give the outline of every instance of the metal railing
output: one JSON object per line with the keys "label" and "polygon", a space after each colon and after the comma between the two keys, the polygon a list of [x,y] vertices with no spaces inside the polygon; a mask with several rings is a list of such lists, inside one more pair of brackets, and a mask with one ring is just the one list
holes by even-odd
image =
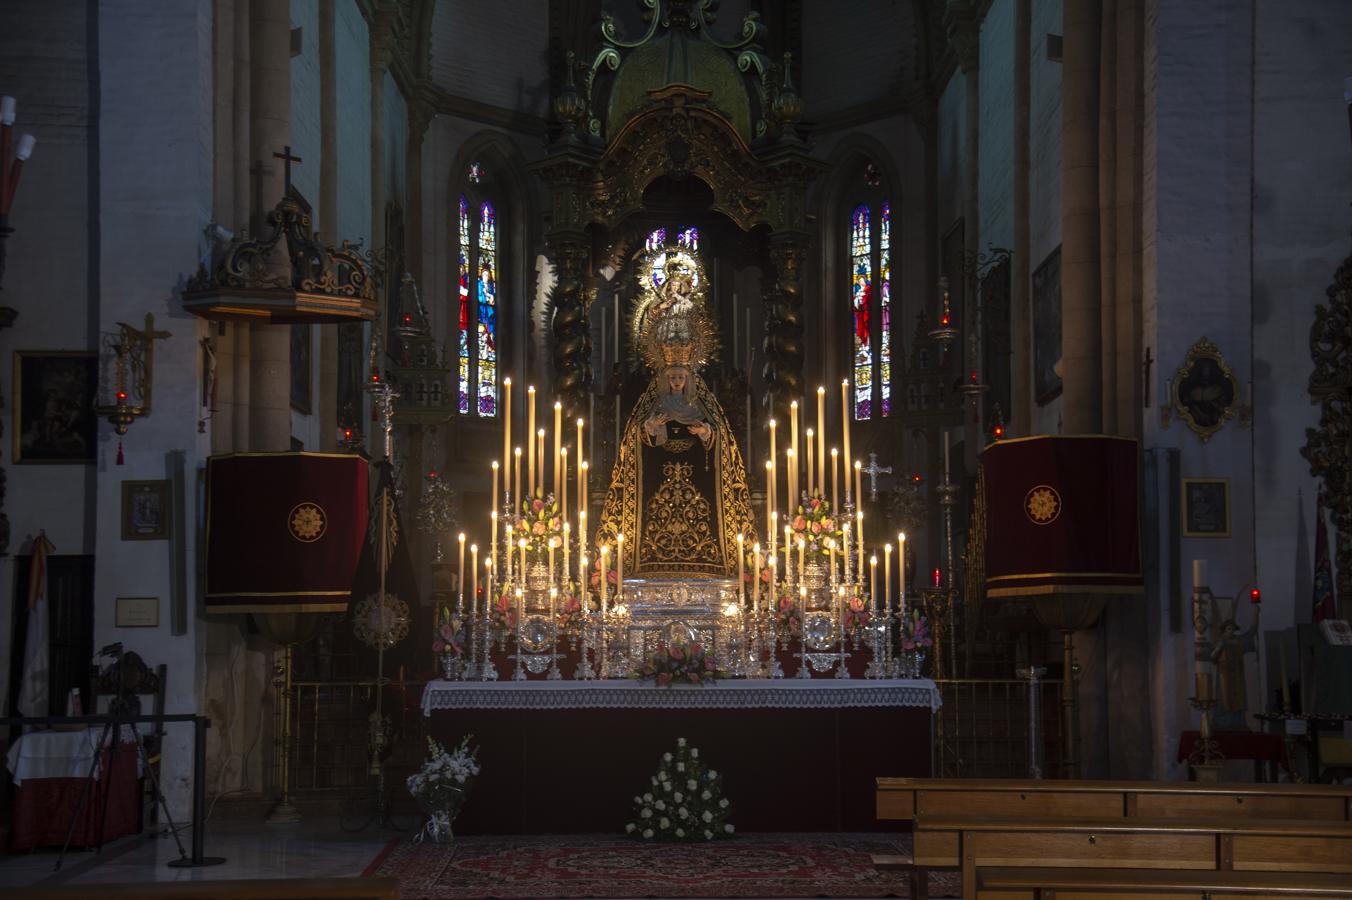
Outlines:
{"label": "metal railing", "polygon": [[[1029,741],[1028,682],[1020,679],[938,679],[937,683],[942,700],[935,727],[935,777],[1026,778],[1030,772]],[[1064,777],[1065,756],[1062,739],[1062,681],[1043,680],[1038,683],[1040,702],[1039,718],[1042,753],[1042,771],[1045,777]]]}

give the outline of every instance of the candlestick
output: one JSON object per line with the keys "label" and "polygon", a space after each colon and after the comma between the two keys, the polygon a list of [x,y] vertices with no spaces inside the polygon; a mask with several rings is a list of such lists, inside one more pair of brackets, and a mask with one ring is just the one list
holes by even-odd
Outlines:
{"label": "candlestick", "polygon": [[799,449],[798,400],[793,400],[790,405],[790,426],[791,444],[789,456],[790,478],[790,492],[786,509],[791,512],[796,509],[798,502],[798,483],[797,462],[800,458]]}
{"label": "candlestick", "polygon": [[522,497],[521,492],[521,474],[522,448],[518,446],[514,451],[514,467],[512,499],[514,504],[513,511],[519,511],[521,508]]}
{"label": "candlestick", "polygon": [[825,476],[825,437],[826,433],[825,418],[825,386],[819,386],[817,390],[817,445],[816,449],[817,463],[817,470],[815,480],[818,491],[824,494]]}
{"label": "candlestick", "polygon": [[904,618],[906,614],[906,588],[905,565],[905,542],[906,538],[904,532],[899,532],[897,536],[899,565],[899,616]]}
{"label": "candlestick", "polygon": [[877,564],[877,558],[875,554],[870,557],[870,598],[876,610],[882,610],[879,601],[880,599],[877,590],[877,574],[876,570]]}
{"label": "candlestick", "polygon": [[458,536],[458,560],[457,579],[458,585],[457,608],[457,613],[463,613],[464,603],[464,578],[465,572],[464,559],[466,535],[462,531]]}
{"label": "candlestick", "polygon": [[831,476],[832,492],[831,499],[833,516],[839,516],[840,510],[838,494],[838,450],[833,447],[830,452],[831,460]]}
{"label": "candlestick", "polygon": [[558,468],[555,480],[557,486],[558,506],[560,514],[565,524],[569,521],[567,468],[568,448],[564,446],[559,448],[557,459]]}
{"label": "candlestick", "polygon": [[791,582],[793,569],[792,571],[790,555],[792,546],[791,539],[791,526],[786,524],[784,527],[784,544],[783,548],[784,564],[784,576],[786,583]]}
{"label": "candlestick", "polygon": [[829,582],[833,585],[837,583],[836,572],[836,548],[834,540],[828,538],[826,542],[828,549],[828,562]]}
{"label": "candlestick", "polygon": [[753,613],[757,613],[759,608],[759,590],[761,566],[761,544],[756,542],[753,546],[753,569],[752,592],[752,605]]}
{"label": "candlestick", "polygon": [[[512,381],[510,377],[505,377],[503,381],[504,410],[503,421],[504,422],[502,463],[504,467],[508,465],[511,458],[511,433],[512,429],[511,408],[511,391]],[[492,502],[496,505],[500,502],[507,503],[506,497],[499,500],[495,490]],[[505,487],[510,491],[511,487],[509,482]]]}
{"label": "candlestick", "polygon": [[[556,399],[554,406],[553,455],[554,489],[553,493],[557,497],[562,496],[561,480],[566,477],[562,470],[561,458],[563,429],[562,424],[562,402]],[[560,509],[561,513],[565,507],[561,505]]]}
{"label": "candlestick", "polygon": [[623,601],[623,574],[624,546],[625,536],[621,533],[616,536],[617,550],[617,571],[616,602],[619,603]]}
{"label": "candlestick", "polygon": [[743,601],[744,565],[744,534],[739,532],[736,538],[737,543],[738,561],[737,594],[739,603]]}
{"label": "candlestick", "polygon": [[850,523],[846,522],[842,527],[843,543],[843,550],[842,561],[844,576],[844,581],[848,584],[852,584],[850,565],[851,561],[850,544],[850,532],[851,528]]}
{"label": "candlestick", "polygon": [[539,462],[537,473],[532,485],[532,492],[539,492],[543,497],[545,477],[544,467],[545,430],[542,428],[537,430],[536,434],[537,438],[537,458]]}
{"label": "candlestick", "polygon": [[884,574],[883,572],[885,604],[884,609],[889,614],[891,609],[890,558],[891,560],[892,545],[889,543],[884,546]]}
{"label": "candlestick", "polygon": [[849,472],[848,468],[852,459],[851,450],[851,423],[849,393],[849,379],[843,379],[841,383],[841,399],[842,405],[841,410],[843,437],[843,460],[846,467],[846,498],[848,502],[850,494]]}
{"label": "candlestick", "polygon": [[477,544],[470,544],[471,556],[471,562],[470,573],[471,577],[470,608],[471,612],[475,612],[477,608],[478,560],[478,551]]}
{"label": "candlestick", "polygon": [[777,421],[772,417],[769,421],[769,455],[767,465],[767,481],[768,499],[767,510],[777,509],[777,487],[774,476],[774,462],[777,451],[776,437]]}
{"label": "candlestick", "polygon": [[820,490],[820,482],[816,477],[817,468],[815,460],[816,450],[813,429],[807,428],[806,435],[807,455],[806,459],[807,479],[807,492],[809,500],[813,497],[815,492]]}
{"label": "candlestick", "polygon": [[536,398],[536,391],[533,385],[529,385],[527,390],[528,408],[528,422],[526,436],[528,467],[528,482],[526,486],[527,491],[533,494],[536,483],[536,460],[535,456],[536,412],[535,402]]}

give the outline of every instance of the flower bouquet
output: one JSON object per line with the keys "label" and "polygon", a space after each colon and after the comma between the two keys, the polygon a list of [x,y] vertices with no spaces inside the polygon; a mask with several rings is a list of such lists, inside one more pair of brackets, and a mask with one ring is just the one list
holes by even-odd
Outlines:
{"label": "flower bouquet", "polygon": [[685,738],[679,738],[675,752],[664,753],[656,774],[650,778],[649,790],[634,798],[635,816],[625,827],[627,834],[639,840],[658,841],[709,841],[731,837],[736,829],[727,819],[731,812],[729,801],[723,796],[721,774],[705,766],[697,748],[689,747]]}
{"label": "flower bouquet", "polygon": [[517,612],[516,599],[509,586],[504,586],[498,593],[490,608],[489,621],[493,636],[493,640],[500,646],[507,640],[508,636],[514,634],[517,624]]}
{"label": "flower bouquet", "polygon": [[438,610],[431,651],[440,659],[445,678],[453,678],[458,675],[461,658],[465,652],[467,636],[464,620],[448,607],[443,605]]}
{"label": "flower bouquet", "polygon": [[933,641],[926,617],[914,608],[909,613],[900,617],[899,644],[902,652],[900,662],[902,677],[917,678],[921,676],[921,671],[928,648],[932,647]]}
{"label": "flower bouquet", "polygon": [[514,530],[514,540],[526,540],[528,549],[534,555],[542,554],[552,547],[557,549],[562,546],[564,537],[562,518],[558,502],[552,493],[546,495],[537,489],[532,496],[522,500],[518,513],[509,521]]}
{"label": "flower bouquet", "polygon": [[470,750],[471,735],[466,735],[453,752],[449,752],[443,745],[432,738],[428,737],[429,753],[421,768],[407,779],[406,783],[410,792],[429,818],[415,841],[429,840],[435,843],[448,843],[453,840],[452,824],[461,809],[480,770],[477,758],[477,749]]}
{"label": "flower bouquet", "polygon": [[588,600],[585,610],[580,594],[579,587],[576,583],[570,582],[558,599],[558,626],[560,634],[575,640],[580,637],[586,622],[586,612],[597,609],[595,602]]}
{"label": "flower bouquet", "polygon": [[843,613],[844,629],[854,642],[857,649],[859,639],[869,626],[872,620],[872,612],[865,598],[858,595],[847,597]]}
{"label": "flower bouquet", "polygon": [[794,543],[801,537],[805,542],[805,553],[824,556],[828,555],[833,545],[838,553],[843,551],[843,533],[838,520],[833,513],[830,502],[824,499],[819,492],[814,492],[812,496],[796,508],[790,515],[789,523]]}
{"label": "flower bouquet", "polygon": [[630,677],[639,680],[653,678],[658,687],[671,687],[677,684],[687,684],[700,685],[712,683],[721,677],[727,677],[727,673],[720,671],[699,642],[688,643],[677,641],[670,644],[659,644],[656,650],[650,653],[639,667],[632,672]]}
{"label": "flower bouquet", "polygon": [[781,591],[777,598],[774,609],[774,616],[775,634],[779,641],[786,644],[792,639],[801,637],[802,632],[800,612],[796,598],[788,592]]}

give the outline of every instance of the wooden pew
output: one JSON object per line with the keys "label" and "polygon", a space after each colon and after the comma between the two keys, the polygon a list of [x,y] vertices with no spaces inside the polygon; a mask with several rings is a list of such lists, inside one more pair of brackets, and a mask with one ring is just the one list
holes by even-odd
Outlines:
{"label": "wooden pew", "polygon": [[133,898],[149,900],[399,900],[398,881],[392,878],[296,878],[292,879],[259,879],[147,882],[136,884],[81,884],[5,889],[4,896],[9,900],[71,900],[96,896],[104,900],[112,898]]}
{"label": "wooden pew", "polygon": [[976,900],[1092,900],[1153,900],[1165,894],[1173,900],[1217,900],[1267,898],[1286,900],[1296,897],[1352,898],[1352,879],[1340,874],[1265,872],[1014,867],[1010,868],[987,867],[976,870]]}
{"label": "wooden pew", "polygon": [[923,896],[926,869],[961,867],[965,900],[976,897],[977,870],[989,867],[1083,867],[1161,870],[1174,869],[1352,874],[1352,822],[1298,822],[1237,817],[1200,821],[1173,818],[1047,819],[1008,820],[955,817],[928,817],[915,819],[915,896]]}
{"label": "wooden pew", "polygon": [[1236,784],[1218,785],[1181,782],[1043,781],[1025,780],[877,778],[876,811],[878,819],[907,821],[919,816],[981,816],[989,818],[1130,817],[1167,818],[1209,818],[1215,816],[1301,820],[1352,821],[1352,787],[1316,785]]}

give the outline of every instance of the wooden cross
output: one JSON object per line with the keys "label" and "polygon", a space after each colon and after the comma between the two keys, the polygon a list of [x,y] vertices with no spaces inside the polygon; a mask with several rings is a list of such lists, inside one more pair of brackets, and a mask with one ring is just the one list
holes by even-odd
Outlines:
{"label": "wooden cross", "polygon": [[289,195],[291,187],[291,163],[300,163],[303,161],[301,157],[291,155],[291,147],[285,144],[283,153],[273,152],[273,157],[284,161],[284,195]]}
{"label": "wooden cross", "polygon": [[877,488],[877,479],[879,475],[886,474],[892,474],[893,470],[891,466],[885,467],[879,467],[877,461],[877,455],[874,451],[869,453],[870,462],[867,467],[862,468],[862,472],[870,477],[871,486],[870,491],[870,499],[875,502],[878,500]]}

